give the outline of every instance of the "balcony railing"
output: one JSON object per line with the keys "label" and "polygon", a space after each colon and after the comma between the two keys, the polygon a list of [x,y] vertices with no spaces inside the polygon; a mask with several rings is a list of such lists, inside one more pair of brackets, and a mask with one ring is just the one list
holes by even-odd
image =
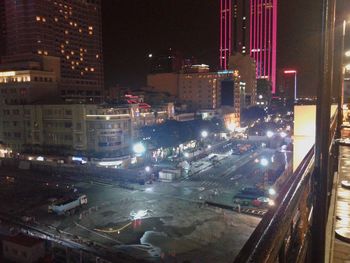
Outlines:
{"label": "balcony railing", "polygon": [[[312,226],[315,215],[314,204],[314,199],[316,195],[315,178],[319,176],[315,167],[315,150],[314,146],[307,154],[297,169],[281,189],[275,202],[276,206],[268,211],[260,223],[250,237],[234,261],[236,263],[243,263],[254,262],[258,263],[267,262],[306,262],[307,255],[310,255],[310,246],[312,235]],[[337,129],[338,117],[338,113],[336,110],[330,120],[329,147],[329,164],[330,169],[329,174],[330,178],[329,182],[333,182],[333,177],[335,165],[336,157],[335,151],[337,146],[334,143]],[[327,192],[331,192],[332,184],[329,184]],[[328,206],[330,202],[329,195],[327,201]]]}

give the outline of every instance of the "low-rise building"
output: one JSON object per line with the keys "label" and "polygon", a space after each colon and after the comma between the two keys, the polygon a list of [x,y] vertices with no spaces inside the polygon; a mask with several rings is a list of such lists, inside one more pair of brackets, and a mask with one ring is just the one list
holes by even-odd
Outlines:
{"label": "low-rise building", "polygon": [[[152,74],[148,76],[148,86],[153,87],[153,90],[159,92],[166,92],[175,96],[176,101],[187,106],[187,111],[210,110],[218,109],[223,106],[227,106],[232,107],[236,110],[240,111],[245,105],[245,100],[244,96],[246,91],[246,82],[241,81],[241,76],[235,76],[235,72],[239,72],[237,70],[233,71],[229,70],[215,72],[211,72],[208,65],[201,64],[199,65],[193,65],[185,67],[178,73],[170,73]],[[253,83],[254,89],[253,93],[255,94],[255,82]]]}
{"label": "low-rise building", "polygon": [[3,244],[3,255],[5,259],[12,262],[25,263],[32,263],[37,262],[45,257],[45,244],[43,240],[38,239],[23,235],[19,235],[5,238],[2,242]]}
{"label": "low-rise building", "polygon": [[40,105],[2,105],[0,108],[0,140],[15,152],[21,152],[26,151],[30,152],[59,153],[66,155],[72,155],[77,153],[88,156],[105,155],[105,154],[115,156],[124,154],[128,152],[133,141],[138,135],[138,129],[146,125],[151,125],[162,122],[169,118],[173,118],[174,112],[174,108],[172,103],[165,104],[157,107],[142,107],[138,104],[120,105],[122,106],[87,104],[58,104]]}
{"label": "low-rise building", "polygon": [[60,63],[58,58],[46,56],[48,57],[43,57],[39,60],[16,63],[0,64],[0,104],[28,104],[47,97],[48,96],[58,96],[58,84],[60,77],[59,69]]}

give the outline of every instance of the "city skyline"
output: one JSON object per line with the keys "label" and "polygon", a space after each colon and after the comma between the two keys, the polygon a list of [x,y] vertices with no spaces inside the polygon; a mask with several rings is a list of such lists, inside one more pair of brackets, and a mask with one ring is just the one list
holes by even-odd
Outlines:
{"label": "city skyline", "polygon": [[[103,25],[115,25],[113,26],[103,26],[105,62],[105,77],[107,87],[117,85],[128,86],[137,88],[145,85],[148,66],[148,53],[158,54],[170,47],[181,52],[190,57],[196,57],[202,63],[209,64],[213,71],[219,69],[220,25],[220,1],[206,1],[194,0],[190,2],[183,0],[170,0],[166,2],[158,0],[148,1],[143,1],[141,5],[135,0],[130,0],[127,4],[119,0],[111,2],[102,2]],[[279,10],[278,22],[284,29],[277,32],[278,43],[277,50],[277,69],[296,68],[301,73],[298,77],[300,86],[305,86],[300,91],[304,95],[315,95],[314,84],[317,80],[317,76],[312,71],[313,64],[311,60],[317,56],[318,45],[313,38],[314,32],[318,26],[315,18],[318,9],[311,3],[300,0],[289,2],[279,2],[278,6]],[[298,10],[298,19],[293,23],[289,23],[293,19],[290,10]],[[170,8],[177,15],[170,16],[166,14]],[[134,12],[127,12],[129,5],[133,7]],[[127,39],[125,35],[129,32],[133,32]],[[299,52],[303,52],[304,56],[298,56]],[[127,25],[121,22],[129,21]],[[281,84],[277,79],[277,86]],[[138,41],[142,39],[142,45]],[[152,14],[151,18],[146,16]],[[192,34],[193,30],[197,34]]]}

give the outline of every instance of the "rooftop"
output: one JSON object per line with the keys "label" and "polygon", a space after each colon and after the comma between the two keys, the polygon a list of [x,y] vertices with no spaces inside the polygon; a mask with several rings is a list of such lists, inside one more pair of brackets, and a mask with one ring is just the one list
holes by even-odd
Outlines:
{"label": "rooftop", "polygon": [[3,240],[5,241],[19,245],[27,247],[32,247],[38,244],[43,242],[43,240],[35,238],[21,234],[17,234],[19,235],[7,237]]}

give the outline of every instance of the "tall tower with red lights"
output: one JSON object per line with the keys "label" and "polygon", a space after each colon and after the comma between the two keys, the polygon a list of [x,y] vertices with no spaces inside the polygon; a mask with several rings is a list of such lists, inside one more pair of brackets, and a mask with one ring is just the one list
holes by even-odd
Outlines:
{"label": "tall tower with red lights", "polygon": [[220,0],[220,69],[223,70],[227,70],[229,58],[232,53],[232,0]]}
{"label": "tall tower with red lights", "polygon": [[277,0],[220,0],[220,69],[225,70],[227,69],[228,60],[232,53],[236,53],[249,54],[256,61],[256,71],[257,79],[266,79],[270,81],[272,86],[272,93],[274,94],[276,90],[276,64],[277,32]]}
{"label": "tall tower with red lights", "polygon": [[276,90],[276,60],[277,38],[277,0],[250,0],[250,55],[256,62],[256,69],[257,79],[266,79],[270,81],[272,86],[271,94],[275,94]]}

